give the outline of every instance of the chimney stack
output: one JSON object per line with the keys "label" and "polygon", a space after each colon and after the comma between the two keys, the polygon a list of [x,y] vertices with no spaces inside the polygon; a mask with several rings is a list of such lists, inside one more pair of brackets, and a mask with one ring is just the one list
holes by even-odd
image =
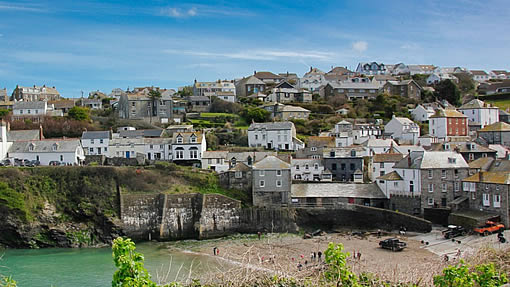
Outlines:
{"label": "chimney stack", "polygon": [[412,162],[411,158],[411,154],[409,154],[408,157],[408,167],[411,167]]}
{"label": "chimney stack", "polygon": [[40,124],[39,129],[39,139],[42,140],[44,139],[43,133],[43,129],[42,124]]}

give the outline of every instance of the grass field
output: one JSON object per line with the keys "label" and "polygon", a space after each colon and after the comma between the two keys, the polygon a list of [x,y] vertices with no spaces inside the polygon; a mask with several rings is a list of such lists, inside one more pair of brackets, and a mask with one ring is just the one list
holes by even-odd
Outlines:
{"label": "grass field", "polygon": [[222,116],[227,117],[237,117],[239,116],[235,114],[225,113],[200,113],[200,117],[207,118],[218,117]]}
{"label": "grass field", "polygon": [[508,99],[504,99],[490,100],[485,100],[485,101],[494,105],[501,109],[506,111],[506,110],[510,108],[510,96]]}

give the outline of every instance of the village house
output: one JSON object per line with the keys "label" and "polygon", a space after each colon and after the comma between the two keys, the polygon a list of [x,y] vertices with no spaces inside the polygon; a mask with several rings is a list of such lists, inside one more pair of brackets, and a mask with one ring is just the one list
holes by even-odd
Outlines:
{"label": "village house", "polygon": [[489,80],[490,78],[489,74],[486,72],[482,70],[470,70],[469,72],[472,76],[473,80],[477,82],[485,82]]}
{"label": "village house", "polygon": [[193,112],[198,113],[207,112],[210,110],[211,102],[211,98],[206,96],[190,96],[186,98],[186,99],[188,103],[187,110],[189,112]]}
{"label": "village house", "polygon": [[204,169],[210,169],[215,171],[219,173],[224,172],[230,169],[229,162],[228,164],[227,157],[229,152],[227,151],[204,151],[202,155],[201,162],[201,168]]}
{"label": "village house", "polygon": [[296,138],[296,132],[294,124],[291,122],[270,122],[268,123],[252,123],[248,130],[248,145],[251,147],[263,147],[267,149],[286,150],[298,150],[304,147],[304,143]]}
{"label": "village house", "polygon": [[385,196],[375,184],[366,184],[334,183],[300,183],[298,184],[293,184],[291,190],[292,206],[299,207],[329,207],[342,204],[353,204],[383,208],[388,208],[388,201]]}
{"label": "village house", "polygon": [[510,79],[501,79],[503,80],[492,81],[481,83],[480,84],[477,89],[477,92],[482,95],[490,95],[504,93],[509,93],[510,91]]}
{"label": "village house", "polygon": [[309,71],[303,75],[303,77],[299,79],[299,88],[305,89],[311,92],[318,92],[320,87],[326,84],[328,82],[325,78],[325,73],[317,68],[314,68],[310,67],[310,71]]}
{"label": "village house", "polygon": [[112,135],[113,137],[128,138],[156,138],[163,137],[165,134],[165,130],[161,129],[147,129],[137,130],[131,127],[127,128],[118,130],[118,132]]}
{"label": "village house", "polygon": [[454,151],[462,155],[466,162],[470,162],[478,159],[487,157],[496,158],[497,156],[497,151],[491,149],[478,144],[474,142],[469,141],[467,142],[452,142],[438,143],[431,145],[429,151]]}
{"label": "village house", "polygon": [[270,94],[265,98],[265,102],[289,103],[294,102],[303,102],[307,103],[312,101],[312,96],[311,92],[305,89],[298,89],[289,83],[284,81],[280,83],[271,90],[271,94]]}
{"label": "village house", "polygon": [[236,94],[237,98],[242,98],[255,94],[262,93],[265,91],[266,87],[266,83],[256,77],[252,75],[252,76],[247,77],[242,79],[235,82]]}
{"label": "village house", "polygon": [[284,81],[290,82],[289,83],[294,85],[298,84],[299,78],[296,73],[292,73],[287,72],[283,73],[280,73],[277,75],[283,78],[283,82]]}
{"label": "village house", "polygon": [[358,82],[346,81],[338,83],[334,82],[327,83],[324,89],[324,97],[327,99],[339,96],[340,97],[345,98],[349,100],[358,99],[373,99],[378,95],[379,91],[382,86],[380,83],[374,81],[364,82]]}
{"label": "village house", "polygon": [[468,136],[468,123],[467,116],[455,110],[451,109],[438,109],[434,115],[430,117],[429,122],[429,135],[436,136],[439,140],[446,141],[453,137],[464,137]]}
{"label": "village house", "polygon": [[420,127],[415,123],[408,118],[400,117],[396,117],[393,115],[392,119],[386,124],[384,129],[384,133],[391,136],[391,138],[397,140],[399,144],[410,144],[414,145],[418,143],[418,139],[420,135]]}
{"label": "village house", "polygon": [[507,112],[503,110],[500,110],[499,113],[499,121],[502,122],[506,123],[510,123],[510,113]]}
{"label": "village house", "polygon": [[413,80],[404,80],[402,81],[390,81],[386,82],[382,88],[382,90],[390,95],[394,95],[419,100],[421,99],[421,95],[422,87],[417,83]]}
{"label": "village house", "polygon": [[54,87],[38,86],[35,85],[31,87],[24,87],[17,85],[12,94],[11,99],[14,101],[54,101],[60,99],[60,94]]}
{"label": "village house", "polygon": [[429,75],[433,73],[436,68],[434,65],[408,65],[409,75],[412,76],[418,74]]}
{"label": "village house", "polygon": [[78,103],[80,106],[88,108],[92,110],[99,110],[103,109],[102,100],[100,99],[87,99],[83,98],[79,100]]}
{"label": "village house", "polygon": [[233,189],[243,191],[247,193],[252,193],[252,180],[253,182],[252,173],[252,168],[249,166],[241,162],[232,167],[226,171],[219,174],[219,181],[221,186],[228,189]]}
{"label": "village house", "polygon": [[468,176],[469,166],[461,155],[455,152],[449,151],[427,151],[423,152],[413,152],[392,167],[403,180],[400,186],[402,193],[413,194],[419,195],[421,199],[420,208],[420,212],[422,215],[425,208],[445,208],[454,200],[462,196],[461,189],[461,180]]}
{"label": "village house", "polygon": [[398,147],[398,145],[393,139],[389,138],[371,138],[362,144],[367,148],[368,154],[368,155],[372,155],[376,154],[385,153],[389,151]]}
{"label": "village house", "polygon": [[257,207],[271,207],[288,206],[290,202],[291,185],[291,168],[290,164],[274,156],[269,156],[252,165],[252,189],[253,205]]}
{"label": "village house", "polygon": [[374,138],[378,138],[382,136],[382,131],[380,126],[375,124],[367,123],[359,123],[353,124],[345,120],[336,123],[332,134],[336,139],[336,146],[338,147],[349,146],[353,144],[360,144],[364,143],[369,139]]}
{"label": "village house", "polygon": [[274,119],[282,121],[287,121],[293,119],[300,119],[304,120],[309,118],[311,111],[301,107],[297,106],[284,105],[282,104],[276,103],[274,104],[266,105],[262,107],[270,113],[271,119]]}
{"label": "village house", "polygon": [[76,102],[76,100],[72,99],[67,100],[61,99],[63,100],[51,101],[47,101],[48,105],[53,105],[55,111],[60,110],[65,116],[69,111],[69,110],[75,106]]}
{"label": "village house", "polygon": [[278,84],[284,81],[284,78],[271,72],[264,71],[260,72],[254,71],[254,77],[255,77],[260,80],[266,84],[272,85],[273,84]]}
{"label": "village house", "polygon": [[463,190],[468,193],[469,201],[469,207],[473,210],[482,211],[495,217],[499,217],[499,221],[503,223],[505,226],[509,226],[510,222],[510,197],[510,172],[488,172],[482,171],[463,179]]}
{"label": "village house", "polygon": [[28,119],[34,122],[39,122],[43,121],[44,117],[49,116],[63,116],[62,110],[55,110],[53,105],[48,105],[47,101],[22,101],[20,102],[14,102],[13,107],[13,120],[23,120]]}
{"label": "village house", "polygon": [[428,104],[419,104],[411,111],[411,115],[414,121],[423,122],[428,122],[430,117],[434,115],[437,108],[440,108],[436,105]]}
{"label": "village house", "polygon": [[164,138],[158,137],[160,138],[144,138],[144,154],[146,159],[150,161],[163,160],[168,161],[173,160],[171,151],[172,143],[171,138]]}
{"label": "village house", "polygon": [[433,73],[426,79],[427,85],[432,85],[440,83],[440,82],[445,80],[449,80],[455,83],[458,83],[458,78],[451,74],[447,73]]}
{"label": "village house", "polygon": [[387,70],[384,64],[375,62],[367,63],[362,62],[360,63],[359,63],[355,71],[358,74],[367,75],[371,75],[386,74]]}
{"label": "village house", "polygon": [[478,136],[487,142],[487,144],[500,144],[507,147],[510,147],[510,124],[505,123],[501,122],[498,122],[493,124],[485,126],[485,127],[477,131]]}
{"label": "village house", "polygon": [[108,153],[109,157],[114,158],[135,158],[139,157],[146,158],[145,151],[145,143],[144,138],[115,138],[115,137],[109,140]]}
{"label": "village house", "polygon": [[203,154],[207,149],[206,145],[206,141],[205,134],[201,132],[183,132],[181,133],[174,133],[172,139],[171,151],[172,157],[172,161],[176,163],[195,166],[200,167],[201,163],[201,159]]}
{"label": "village house", "polygon": [[[214,82],[198,82],[195,80],[193,87],[193,96],[206,96],[208,97],[215,96],[222,99],[222,100],[231,101],[231,97],[225,95],[233,95],[235,101],[235,96],[236,90],[235,85],[233,81],[221,80]],[[228,97],[224,99],[221,95]]]}
{"label": "village house", "polygon": [[64,165],[81,165],[85,157],[85,155],[79,139],[38,139],[40,140],[18,141],[13,142],[8,151],[8,157],[12,158],[25,159],[31,161],[38,161],[42,165],[50,165],[51,162],[57,162]]}
{"label": "village house", "polygon": [[277,152],[273,151],[262,151],[264,152],[256,151],[253,151],[249,152],[229,152],[227,155],[226,161],[228,164],[230,169],[239,163],[242,163],[250,167],[256,162],[257,162],[263,159],[268,156],[278,156]]}
{"label": "village house", "polygon": [[323,147],[319,147],[313,146],[311,147],[306,147],[297,151],[296,152],[295,158],[304,159],[322,159],[323,157],[324,149],[327,149]]}
{"label": "village house", "polygon": [[492,70],[490,73],[490,78],[493,79],[510,79],[510,72],[509,72],[505,70]]}
{"label": "village house", "polygon": [[364,158],[367,154],[365,147],[345,147],[343,148],[332,148],[324,149],[323,156],[324,167],[332,173],[332,181],[342,181],[363,182]]}
{"label": "village house", "polygon": [[9,148],[12,146],[13,142],[22,141],[29,141],[42,140],[44,139],[42,127],[41,125],[39,129],[33,130],[10,130],[10,123],[2,120],[0,124],[0,160],[6,159]]}
{"label": "village house", "polygon": [[108,148],[110,139],[111,139],[111,135],[110,131],[83,131],[81,139],[81,143],[84,150],[85,155],[104,155],[107,157],[109,156],[109,152]]}
{"label": "village house", "polygon": [[477,99],[474,99],[469,102],[461,106],[458,110],[463,114],[471,121],[480,124],[481,128],[485,127],[486,125],[490,125],[499,121],[499,108],[496,107]]}
{"label": "village house", "polygon": [[292,158],[291,163],[291,172],[292,180],[299,181],[332,181],[332,176],[331,172],[325,169],[322,163],[322,159],[310,159],[304,158],[300,159],[296,158]]}
{"label": "village house", "polygon": [[375,154],[371,159],[372,163],[371,165],[373,169],[370,176],[371,182],[375,182],[377,177],[383,176],[390,173],[394,171],[393,166],[402,159],[404,155],[395,151],[391,150],[385,153]]}
{"label": "village house", "polygon": [[161,98],[157,100],[153,100],[146,95],[145,92],[140,92],[136,93],[129,93],[121,95],[118,103],[119,117],[122,119],[139,119],[163,123],[168,123],[173,121],[173,101],[171,96],[161,96]]}

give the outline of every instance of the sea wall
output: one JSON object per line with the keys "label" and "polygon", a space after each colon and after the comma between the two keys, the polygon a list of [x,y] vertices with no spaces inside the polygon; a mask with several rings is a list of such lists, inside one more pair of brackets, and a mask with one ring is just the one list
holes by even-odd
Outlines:
{"label": "sea wall", "polygon": [[241,202],[218,194],[121,194],[121,220],[124,231],[129,237],[140,240],[145,240],[149,238],[164,240],[191,239],[203,239],[219,237],[235,233],[278,232],[285,232],[296,233],[300,228],[311,230],[320,228],[326,230],[345,227],[349,228],[376,229],[394,230],[404,226],[410,231],[427,232],[431,231],[431,223],[423,219],[402,213],[384,209],[348,204],[341,204],[334,208],[282,208],[274,209],[268,208],[242,207]]}

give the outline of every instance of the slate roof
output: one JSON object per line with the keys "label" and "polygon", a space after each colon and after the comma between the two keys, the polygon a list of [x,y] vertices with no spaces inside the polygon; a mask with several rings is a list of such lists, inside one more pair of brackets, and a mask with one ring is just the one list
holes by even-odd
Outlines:
{"label": "slate roof", "polygon": [[71,108],[75,106],[75,101],[73,100],[59,100],[57,101],[48,101],[48,104],[52,104],[56,110],[57,109]]}
{"label": "slate roof", "polygon": [[[456,150],[458,149],[460,153],[474,152],[493,153],[497,152],[496,151],[478,144],[473,142],[451,142],[449,143],[450,147],[450,150]],[[432,143],[431,146],[430,150],[433,151],[442,151],[444,150],[443,143]],[[474,149],[467,148],[469,147],[467,146],[472,144],[476,145]]]}
{"label": "slate roof", "polygon": [[335,147],[335,138],[333,137],[326,137],[314,136],[310,136],[308,139],[308,146],[313,147]]}
{"label": "slate roof", "polygon": [[[78,147],[81,146],[79,139],[68,139],[62,140],[48,139],[46,140],[40,140],[24,141],[14,142],[9,149],[9,153],[41,153],[45,152],[50,153],[75,152]],[[53,146],[57,143],[57,150],[53,152]],[[32,151],[30,149],[30,144],[34,147]]]}
{"label": "slate roof", "polygon": [[253,76],[250,76],[241,80],[241,84],[244,85],[250,84],[265,85],[265,83],[258,78],[252,75]]}
{"label": "slate roof", "polygon": [[301,107],[297,106],[294,106],[286,105],[280,110],[279,108],[279,111],[284,112],[311,112],[311,111]]}
{"label": "slate roof", "polygon": [[290,169],[290,164],[289,164],[282,160],[274,156],[268,156],[263,159],[253,164],[253,169]]}
{"label": "slate roof", "polygon": [[[394,165],[393,169],[394,168],[409,168],[424,169],[465,168],[469,168],[469,166],[464,159],[461,154],[455,152],[449,151],[432,151],[428,152],[426,151],[424,152],[413,152]],[[409,164],[409,157],[411,158],[410,165]],[[455,159],[454,162],[449,159]]]}
{"label": "slate roof", "polygon": [[212,158],[210,159],[217,158],[221,158],[226,159],[228,154],[228,151],[204,151],[202,155],[202,159],[207,159]]}
{"label": "slate roof", "polygon": [[497,107],[493,107],[478,99],[474,99],[461,106],[459,109],[475,109],[488,108],[492,108],[497,109]]}
{"label": "slate roof", "polygon": [[498,160],[495,160],[489,169],[489,171],[494,172],[501,172],[510,173],[510,160],[496,159]]}
{"label": "slate roof", "polygon": [[164,130],[156,129],[147,129],[145,130],[123,130],[119,131],[119,136],[123,138],[128,138],[147,137],[159,137],[163,136]]}
{"label": "slate roof", "polygon": [[236,165],[228,170],[229,171],[241,171],[246,172],[251,170],[251,168],[247,165],[242,162],[238,162],[240,163],[236,163]]}
{"label": "slate roof", "polygon": [[463,179],[463,181],[468,182],[494,183],[497,184],[505,184],[510,185],[510,173],[506,172],[486,172],[482,171]]}
{"label": "slate roof", "polygon": [[488,125],[477,131],[480,132],[488,132],[505,131],[510,131],[510,124],[509,124],[502,122],[496,122],[496,123],[489,125]]}
{"label": "slate roof", "polygon": [[13,109],[44,109],[46,106],[47,108],[47,103],[43,101],[32,101],[28,102],[22,101],[17,101],[19,102],[14,102],[13,107]]}
{"label": "slate roof", "polygon": [[281,79],[282,77],[277,75],[271,72],[263,71],[261,72],[256,72],[254,76],[259,79]]}
{"label": "slate roof", "polygon": [[[200,132],[177,132],[173,134],[173,143],[176,144],[177,144],[177,137],[179,137],[179,136],[183,138],[183,144],[200,144],[202,140],[202,133]],[[194,135],[196,136],[196,141],[195,143],[191,143],[190,140],[193,134]]]}
{"label": "slate roof", "polygon": [[260,129],[273,130],[285,130],[290,129],[294,126],[292,122],[267,122],[265,123],[252,123],[249,128],[248,130],[256,130]]}
{"label": "slate roof", "polygon": [[239,162],[244,161],[248,161],[248,157],[252,157],[252,162],[256,162],[259,161],[268,156],[276,156],[277,152],[273,151],[263,152],[258,152],[254,151],[256,152],[229,152],[227,156],[227,160],[231,162],[232,158],[236,158],[236,161]]}
{"label": "slate roof", "polygon": [[292,184],[291,189],[291,196],[295,198],[300,197],[308,197],[331,198],[370,198],[375,199],[382,198],[380,199],[386,198],[382,191],[378,188],[376,184],[360,184],[338,183],[307,183],[303,184]]}
{"label": "slate roof", "polygon": [[394,117],[394,119],[395,119],[399,122],[404,125],[408,124],[409,125],[416,125],[413,121],[408,118],[402,117]]}
{"label": "slate roof", "polygon": [[472,169],[480,169],[484,171],[487,171],[490,167],[492,164],[494,160],[494,158],[490,157],[481,157],[469,163],[469,167]]}
{"label": "slate roof", "polygon": [[438,109],[433,116],[429,117],[432,118],[445,118],[443,117],[452,118],[466,118],[467,116],[455,110],[451,109]]}
{"label": "slate roof", "polygon": [[401,176],[395,171],[393,171],[391,172],[386,174],[382,176],[377,177],[377,179],[382,180],[392,181],[396,181],[403,180]]}
{"label": "slate roof", "polygon": [[86,131],[82,133],[82,139],[103,139],[110,138],[110,132],[108,131]]}
{"label": "slate roof", "polygon": [[488,73],[482,70],[470,70],[470,73],[475,76],[488,76]]}
{"label": "slate roof", "polygon": [[[39,140],[40,135],[40,131],[38,130],[12,130],[7,132],[7,141],[10,142],[22,141]],[[1,139],[1,134],[0,136],[0,141]]]}
{"label": "slate roof", "polygon": [[403,154],[397,153],[384,153],[382,154],[375,154],[373,158],[373,162],[375,163],[388,162],[397,162],[401,160],[404,156]]}

